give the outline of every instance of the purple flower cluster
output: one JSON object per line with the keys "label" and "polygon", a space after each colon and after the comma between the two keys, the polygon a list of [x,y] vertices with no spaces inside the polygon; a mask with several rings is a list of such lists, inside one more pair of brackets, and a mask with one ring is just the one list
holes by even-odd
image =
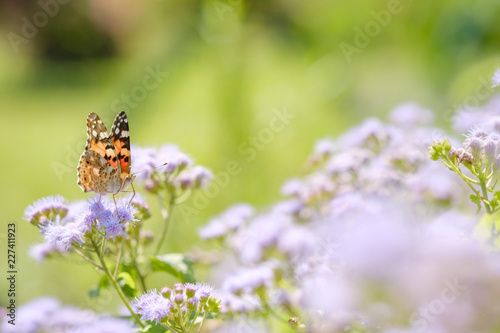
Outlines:
{"label": "purple flower cluster", "polygon": [[[164,323],[168,325],[170,319],[172,325],[176,325],[177,319],[184,320],[186,316],[183,315],[187,312],[193,311],[198,314],[202,311],[216,313],[220,311],[220,301],[215,298],[215,292],[212,286],[204,283],[197,282],[196,284],[190,283],[183,284],[179,283],[175,284],[173,290],[165,286],[159,293],[156,289],[150,290],[134,300],[132,304],[134,310],[137,314],[141,315],[141,319],[158,323]],[[179,314],[182,314],[179,319]]]}
{"label": "purple flower cluster", "polygon": [[[181,151],[178,146],[171,144],[165,144],[158,149],[152,148],[144,148],[137,146],[133,146],[134,154],[134,159],[133,172],[137,172],[137,181],[144,184],[146,190],[155,192],[166,186],[169,190],[178,192],[189,189],[205,188],[213,180],[213,173],[208,169],[202,166],[194,165],[194,161],[186,154]],[[174,194],[178,196],[179,192]]]}
{"label": "purple flower cluster", "polygon": [[200,237],[204,239],[218,238],[224,236],[230,232],[235,231],[239,228],[243,226],[249,218],[253,215],[254,211],[253,207],[248,204],[244,203],[233,205],[224,212],[216,217],[210,220],[207,225],[200,230]]}
{"label": "purple flower cluster", "polygon": [[42,198],[28,207],[25,212],[25,218],[28,222],[37,224],[45,238],[45,242],[31,247],[30,256],[39,262],[52,253],[66,253],[75,245],[81,246],[85,241],[86,236],[95,233],[101,234],[108,240],[115,240],[119,237],[127,237],[126,228],[139,220],[135,217],[140,212],[142,218],[149,217],[149,208],[142,197],[138,195],[130,204],[128,199],[124,198],[117,200],[116,206],[112,199],[93,197],[86,201],[79,201],[66,204],[66,200],[60,196]]}
{"label": "purple flower cluster", "polygon": [[[202,239],[219,238],[227,249],[213,270],[212,279],[220,289],[224,313],[236,315],[247,312],[260,313],[272,304],[281,309],[281,315],[299,318],[310,332],[373,331],[396,332],[492,332],[500,329],[500,311],[495,305],[500,293],[500,257],[484,250],[482,234],[492,228],[487,219],[480,223],[474,207],[470,204],[468,191],[453,173],[427,158],[427,148],[439,131],[431,127],[434,114],[413,102],[396,107],[389,115],[389,123],[372,118],[335,140],[330,138],[319,140],[308,159],[309,174],[289,180],[282,186],[282,194],[288,198],[273,205],[264,211],[241,216],[239,211],[230,209],[211,220],[199,233]],[[483,127],[472,131],[466,136],[466,148],[472,156],[491,163],[499,153],[494,127]]]}
{"label": "purple flower cluster", "polygon": [[116,332],[131,333],[135,332],[135,328],[128,320],[102,316],[97,314],[90,310],[86,310],[68,306],[62,306],[58,300],[48,297],[33,300],[19,307],[17,315],[22,320],[16,320],[16,326],[12,325],[7,322],[9,317],[3,316],[1,324],[1,331],[5,333],[18,333],[16,332],[31,333],[51,332],[56,333],[112,333]]}
{"label": "purple flower cluster", "polygon": [[68,212],[68,206],[65,199],[61,195],[51,196],[42,198],[36,201],[32,204],[27,207],[24,213],[24,219],[30,223],[37,225],[40,224],[44,224],[53,219],[57,216],[64,217]]}

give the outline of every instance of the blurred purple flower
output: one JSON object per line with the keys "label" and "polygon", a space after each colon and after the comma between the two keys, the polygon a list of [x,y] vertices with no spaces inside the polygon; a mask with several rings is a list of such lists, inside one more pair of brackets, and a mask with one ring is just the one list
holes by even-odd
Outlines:
{"label": "blurred purple flower", "polygon": [[41,228],[41,232],[45,235],[45,239],[46,243],[50,244],[56,248],[61,250],[67,251],[71,248],[72,244],[76,242],[81,246],[84,242],[84,234],[78,227],[77,223],[69,223],[65,225],[61,225],[54,222],[50,222]]}
{"label": "blurred purple flower", "polygon": [[254,210],[252,206],[248,204],[244,203],[239,203],[232,206],[222,213],[215,217],[210,220],[207,225],[201,228],[199,232],[199,236],[203,239],[208,239],[221,237],[227,234],[228,232],[236,230],[242,226],[253,214]]}
{"label": "blurred purple flower", "polygon": [[389,117],[389,121],[394,124],[405,127],[414,127],[418,125],[427,125],[431,124],[434,120],[434,113],[431,111],[422,107],[418,103],[412,102],[407,102],[397,106],[390,112]]}
{"label": "blurred purple flower", "polygon": [[132,304],[133,308],[135,312],[141,315],[141,319],[149,321],[154,321],[157,323],[161,322],[164,318],[168,316],[173,305],[170,300],[164,297],[155,289],[150,290],[134,300]]}
{"label": "blurred purple flower", "polygon": [[28,253],[30,257],[39,263],[40,263],[48,256],[53,253],[61,253],[65,252],[64,249],[60,249],[52,243],[39,243],[41,244],[36,244],[31,246]]}
{"label": "blurred purple flower", "polygon": [[335,144],[333,140],[329,138],[325,138],[317,141],[316,142],[313,149],[313,154],[319,155],[320,156],[325,157],[329,156],[333,154],[335,150]]}
{"label": "blurred purple flower", "polygon": [[66,199],[59,195],[54,195],[56,196],[51,196],[42,198],[36,201],[25,209],[24,215],[24,219],[30,223],[35,224],[44,224],[58,216],[62,218],[66,215],[68,211],[68,207],[66,203]]}

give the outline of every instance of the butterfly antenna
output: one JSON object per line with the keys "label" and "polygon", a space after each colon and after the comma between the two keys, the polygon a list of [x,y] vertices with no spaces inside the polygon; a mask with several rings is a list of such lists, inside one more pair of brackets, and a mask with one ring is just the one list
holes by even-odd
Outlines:
{"label": "butterfly antenna", "polygon": [[153,170],[164,166],[168,164],[167,162],[161,165],[157,166],[147,169],[143,170],[133,173],[133,175],[136,175],[143,172],[147,172]]}

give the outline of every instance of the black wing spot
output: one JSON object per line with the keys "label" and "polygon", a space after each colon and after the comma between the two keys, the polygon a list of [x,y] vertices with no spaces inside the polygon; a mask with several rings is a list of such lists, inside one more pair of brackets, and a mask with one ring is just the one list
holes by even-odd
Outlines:
{"label": "black wing spot", "polygon": [[124,162],[127,162],[125,163],[129,162],[129,156],[127,156],[124,158]]}
{"label": "black wing spot", "polygon": [[117,159],[115,155],[113,158],[113,162],[116,162]]}
{"label": "black wing spot", "polygon": [[84,180],[87,181],[87,177],[84,177]]}

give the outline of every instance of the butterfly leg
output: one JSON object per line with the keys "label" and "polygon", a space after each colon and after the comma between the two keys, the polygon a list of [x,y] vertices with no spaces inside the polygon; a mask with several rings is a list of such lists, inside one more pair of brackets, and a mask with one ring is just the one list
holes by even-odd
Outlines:
{"label": "butterfly leg", "polygon": [[117,192],[118,193],[113,193],[113,200],[115,205],[117,216],[118,214],[118,210],[116,201],[115,196],[115,195],[119,193]]}
{"label": "butterfly leg", "polygon": [[129,202],[129,207],[132,201],[135,196],[136,192],[134,188],[133,183],[131,184],[132,188],[133,194]]}

